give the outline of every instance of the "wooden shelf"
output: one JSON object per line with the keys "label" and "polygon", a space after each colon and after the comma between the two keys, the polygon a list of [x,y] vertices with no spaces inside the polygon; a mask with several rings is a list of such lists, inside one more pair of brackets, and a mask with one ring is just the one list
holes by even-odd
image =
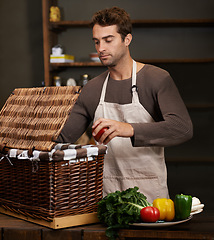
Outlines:
{"label": "wooden shelf", "polygon": [[169,163],[177,163],[175,162],[182,163],[186,163],[184,164],[188,163],[186,164],[190,163],[194,164],[195,163],[214,163],[214,158],[212,157],[203,157],[205,158],[200,157],[196,157],[186,158],[187,157],[182,158],[166,157],[166,162]]}
{"label": "wooden shelf", "polygon": [[196,103],[194,104],[186,104],[186,106],[188,109],[195,110],[206,110],[204,111],[214,109],[214,103],[206,103],[202,104],[198,103],[198,104]]}
{"label": "wooden shelf", "polygon": [[102,67],[103,65],[99,62],[92,62],[88,61],[90,62],[78,62],[62,63],[51,63],[49,64],[53,67]]}
{"label": "wooden shelf", "polygon": [[214,26],[214,19],[158,19],[156,20],[133,20],[132,23],[134,27],[171,27],[169,26],[176,27],[197,27],[204,26],[202,27],[209,26]]}
{"label": "wooden shelf", "polygon": [[[207,58],[203,59],[137,59],[135,60],[141,62],[146,63],[167,63],[165,64],[172,63],[214,63],[214,58]],[[92,62],[88,61],[90,62],[80,62],[62,63],[50,63],[51,67],[57,68],[60,67],[102,67],[103,65],[99,62]]]}
{"label": "wooden shelf", "polygon": [[90,21],[60,21],[58,22],[49,22],[50,27],[54,28],[65,27],[90,27]]}
{"label": "wooden shelf", "polygon": [[[201,26],[206,27],[214,26],[214,18],[212,19],[165,19],[159,20],[161,19],[145,20],[132,20],[133,27],[171,27],[169,26],[178,27],[199,27]],[[69,27],[89,27],[90,25],[90,21],[86,20],[82,21],[67,21],[51,22],[49,23],[50,27],[50,28],[55,29]]]}
{"label": "wooden shelf", "polygon": [[193,59],[136,59],[137,61],[147,63],[168,63],[166,64],[171,63],[214,63],[214,58],[202,58],[204,59],[200,58],[200,59],[195,58]]}

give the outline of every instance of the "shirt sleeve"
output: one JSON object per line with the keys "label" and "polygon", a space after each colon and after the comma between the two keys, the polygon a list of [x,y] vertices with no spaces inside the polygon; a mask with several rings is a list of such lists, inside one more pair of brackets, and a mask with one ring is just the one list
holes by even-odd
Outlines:
{"label": "shirt sleeve", "polygon": [[79,138],[85,131],[87,128],[89,124],[88,120],[85,116],[84,110],[85,109],[80,107],[78,101],[74,106],[61,132],[56,141],[56,142],[65,143],[75,143]]}
{"label": "shirt sleeve", "polygon": [[156,110],[160,112],[159,120],[154,120],[154,122],[148,123],[131,123],[134,129],[134,135],[131,140],[134,147],[151,146],[161,146],[166,147],[180,144],[192,138],[193,132],[193,128],[191,120],[185,105],[179,93],[177,88],[169,74],[168,74],[163,78],[152,82],[150,89],[150,94],[154,97],[150,99],[150,103],[147,103],[148,106],[155,106]]}

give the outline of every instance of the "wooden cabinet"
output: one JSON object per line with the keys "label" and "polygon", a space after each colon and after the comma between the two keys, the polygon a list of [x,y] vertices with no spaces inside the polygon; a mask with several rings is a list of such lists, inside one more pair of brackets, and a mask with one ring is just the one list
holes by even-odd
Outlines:
{"label": "wooden cabinet", "polygon": [[[208,50],[206,54],[196,54],[196,50],[203,53],[203,48],[199,49],[195,42],[200,42],[200,46],[206,46],[209,41],[210,46],[214,39],[214,19],[190,19],[163,19],[157,20],[137,19],[132,20],[134,32],[136,30],[137,34],[144,34],[143,38],[152,31],[155,32],[155,36],[160,35],[160,41],[169,41],[172,50],[178,48],[176,55],[170,54],[170,48],[165,50],[169,52],[164,55],[159,46],[157,47],[160,51],[152,55],[144,54],[146,46],[141,57],[141,52],[136,55],[135,59],[142,62],[157,65],[169,71],[176,83],[187,106],[194,124],[194,139],[186,144],[167,150],[168,157],[168,161],[176,161],[180,160],[187,161],[214,161],[214,156],[212,153],[212,137],[207,135],[214,135],[212,123],[212,119],[214,119],[214,101],[212,93],[214,88],[213,84],[214,68],[214,54]],[[90,20],[69,20],[62,18],[62,21],[56,22],[49,22],[49,10],[51,5],[57,5],[57,1],[42,0],[43,6],[43,27],[44,49],[44,59],[45,85],[48,86],[52,85],[53,74],[66,72],[71,69],[82,74],[85,68],[95,71],[102,71],[103,67],[100,63],[92,62],[86,57],[84,60],[78,59],[73,63],[50,63],[50,57],[51,49],[54,45],[59,44],[59,36],[63,34],[65,39],[67,33],[81,29],[90,33],[92,29],[88,29]],[[182,47],[183,42],[174,44],[173,42],[178,36],[177,31],[181,35],[191,33],[190,36],[183,36],[189,39],[189,44],[185,46],[187,53],[185,57],[178,53]],[[171,31],[173,36],[172,40],[166,38],[164,35]],[[81,48],[81,44],[77,42],[75,48]],[[135,47],[135,43],[133,43],[133,51]],[[192,54],[187,54],[189,50]],[[153,47],[152,45],[147,47]]]}
{"label": "wooden cabinet", "polygon": [[[51,49],[54,45],[58,44],[58,35],[64,31],[68,30],[68,28],[71,32],[73,28],[89,28],[90,20],[74,21],[70,21],[64,20],[57,22],[49,22],[49,12],[50,6],[56,5],[56,1],[42,0],[43,5],[43,35],[44,59],[45,81],[45,85],[49,86],[52,85],[52,73],[53,69],[79,67],[98,67],[103,66],[99,63],[87,61],[80,61],[72,63],[50,63],[50,57]],[[154,20],[144,20],[139,19],[135,20],[132,20],[133,28],[169,28],[190,27],[194,28],[201,27],[214,27],[214,19],[176,19]],[[154,59],[147,59],[141,58],[136,60],[146,63],[156,64],[179,63],[214,63],[214,56],[210,58],[187,58],[183,59],[179,58],[167,59],[162,58]]]}

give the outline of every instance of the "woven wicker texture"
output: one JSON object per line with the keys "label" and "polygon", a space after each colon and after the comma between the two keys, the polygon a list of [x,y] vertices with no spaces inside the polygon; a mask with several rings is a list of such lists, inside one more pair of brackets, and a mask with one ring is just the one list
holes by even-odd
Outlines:
{"label": "woven wicker texture", "polygon": [[6,209],[28,216],[35,218],[43,219],[47,221],[51,221],[56,217],[80,214],[96,212],[97,208],[97,202],[102,199],[103,167],[103,163],[104,155],[102,154],[89,160],[88,158],[74,163],[66,160],[60,161],[30,161],[27,159],[19,159],[13,158],[11,159],[3,157],[0,163],[0,205]]}
{"label": "woven wicker texture", "polygon": [[5,145],[10,148],[25,149],[34,149],[48,151],[52,149],[55,144],[54,141],[58,136],[66,121],[71,110],[79,95],[80,87],[76,86],[69,86],[67,87],[57,87],[35,88],[25,88],[15,89],[11,95],[7,100],[0,113],[0,143]]}

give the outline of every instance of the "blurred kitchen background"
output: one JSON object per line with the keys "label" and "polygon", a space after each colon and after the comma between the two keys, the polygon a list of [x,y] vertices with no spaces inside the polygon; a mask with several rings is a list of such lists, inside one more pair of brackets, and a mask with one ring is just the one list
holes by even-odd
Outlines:
{"label": "blurred kitchen background", "polygon": [[[131,45],[131,54],[136,60],[140,59],[165,69],[171,74],[187,106],[194,125],[194,136],[191,141],[175,147],[166,148],[166,159],[168,171],[168,182],[171,198],[177,193],[183,193],[199,197],[205,205],[205,210],[214,210],[214,184],[212,179],[214,172],[214,97],[213,93],[214,89],[214,0],[208,0],[133,0],[111,0],[107,1],[101,0],[81,0],[77,1],[69,0],[60,0],[53,3],[59,7],[61,14],[61,19],[66,21],[89,21],[94,12],[106,7],[117,6],[121,7],[128,11],[132,19],[139,20],[156,20],[160,24],[135,26],[133,30],[133,41]],[[12,1],[0,0],[0,107],[2,107],[8,97],[15,88],[30,87],[41,87],[45,82],[43,42],[43,27],[42,0],[32,1],[26,0]],[[84,27],[74,27],[55,31],[58,35],[58,44],[62,45],[64,52],[74,56],[77,62],[90,62],[89,54],[95,51],[90,28]],[[51,68],[51,79],[55,74],[60,76],[62,85],[66,85],[68,79],[73,77],[78,85],[82,84],[82,75],[87,74],[91,78],[103,72],[105,68],[100,66],[86,67],[88,66],[78,67]],[[178,20],[178,24],[165,24],[161,25],[161,20]]]}

